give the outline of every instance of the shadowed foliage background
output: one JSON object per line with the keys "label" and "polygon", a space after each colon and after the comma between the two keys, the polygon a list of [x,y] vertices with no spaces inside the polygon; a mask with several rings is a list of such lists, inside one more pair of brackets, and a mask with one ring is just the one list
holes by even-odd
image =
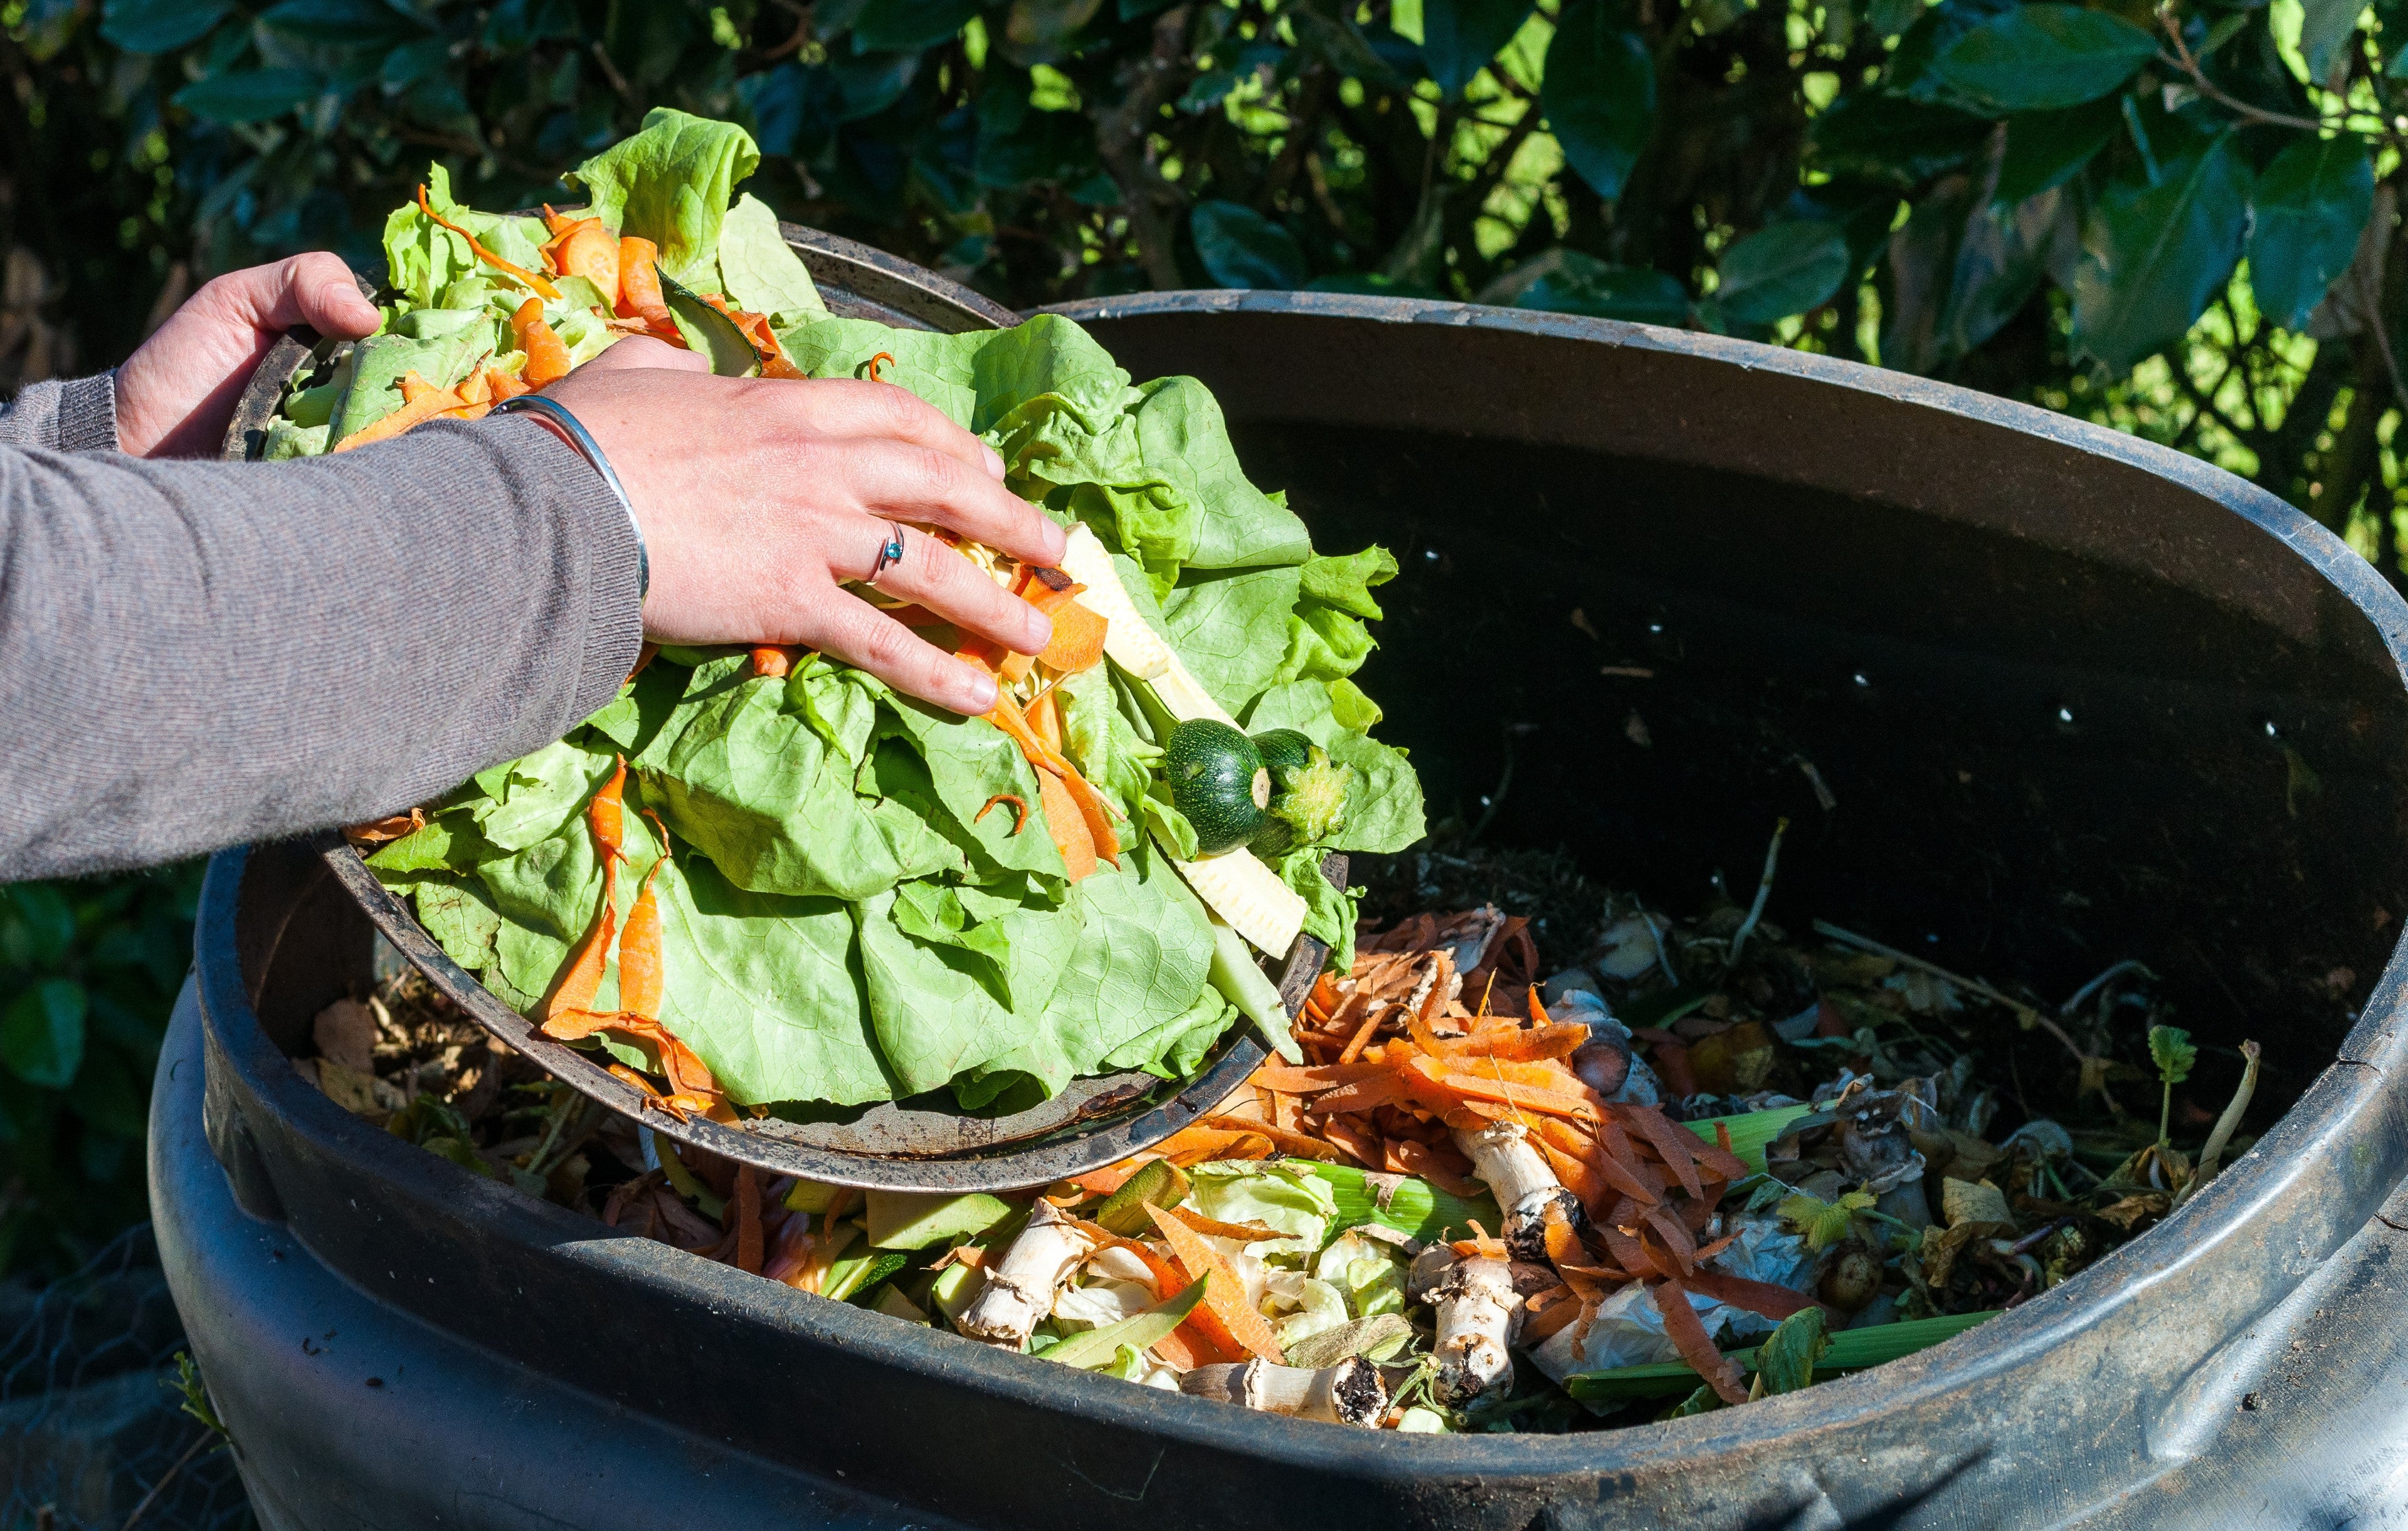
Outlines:
{"label": "shadowed foliage background", "polygon": [[[663,104],[746,122],[765,154],[750,190],[788,216],[921,260],[1015,307],[1148,288],[1240,286],[1396,292],[1708,328],[1899,367],[2092,418],[2208,457],[2302,507],[2399,580],[2399,313],[2408,294],[2397,219],[2408,19],[2403,0],[2078,6],[2042,0],[7,0],[0,19],[0,386],[109,365],[210,273],[302,249],[333,248],[372,269],[381,220],[440,159],[465,202],[509,208],[565,195],[556,177]],[[141,1213],[141,1102],[165,1008],[183,965],[194,878],[190,869],[109,882],[0,889],[0,1267],[59,1268]]]}

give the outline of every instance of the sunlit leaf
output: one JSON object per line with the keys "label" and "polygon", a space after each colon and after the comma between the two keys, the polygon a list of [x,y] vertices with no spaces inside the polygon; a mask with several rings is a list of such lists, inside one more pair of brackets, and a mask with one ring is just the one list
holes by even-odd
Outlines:
{"label": "sunlit leaf", "polygon": [[1199,259],[1215,283],[1227,288],[1292,289],[1301,287],[1311,275],[1303,252],[1288,231],[1239,203],[1218,200],[1200,203],[1191,215],[1191,228]]}
{"label": "sunlit leaf", "polygon": [[1742,323],[1765,324],[1814,308],[1832,296],[1850,274],[1851,261],[1843,229],[1820,221],[1772,224],[1740,241],[1724,253],[1720,266],[1721,284],[1714,294],[1724,313]]}
{"label": "sunlit leaf", "polygon": [[2258,174],[2252,193],[2252,225],[2247,247],[2251,286],[2261,310],[2277,325],[2298,330],[2333,280],[2347,269],[2372,207],[2374,178],[2363,142],[2343,134],[2329,139],[2300,136]]}
{"label": "sunlit leaf", "polygon": [[1653,131],[1656,113],[1655,64],[1643,36],[1625,23],[1610,0],[1576,0],[1565,11],[1546,56],[1541,101],[1549,127],[1561,146],[1567,162],[1608,204],[1616,200]]}
{"label": "sunlit leaf", "polygon": [[2157,53],[2157,40],[2147,31],[2108,12],[2041,0],[1997,16],[1966,33],[1935,57],[1930,71],[1945,85],[1972,101],[2002,113],[2071,107],[2112,93]]}
{"label": "sunlit leaf", "polygon": [[2115,182],[2103,193],[2084,231],[2085,252],[2074,284],[2073,336],[2079,350],[2120,373],[2156,351],[2181,338],[2230,274],[2240,256],[2248,220],[2249,169],[2226,137],[2163,167],[2159,184]]}

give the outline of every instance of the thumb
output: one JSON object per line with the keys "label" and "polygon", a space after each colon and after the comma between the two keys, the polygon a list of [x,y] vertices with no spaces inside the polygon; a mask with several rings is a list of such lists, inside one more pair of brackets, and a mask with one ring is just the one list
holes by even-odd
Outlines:
{"label": "thumb", "polygon": [[339,256],[322,251],[291,256],[275,264],[236,271],[210,284],[230,316],[261,331],[280,331],[304,323],[331,337],[356,338],[372,333],[381,321],[378,308],[361,293],[351,269]]}

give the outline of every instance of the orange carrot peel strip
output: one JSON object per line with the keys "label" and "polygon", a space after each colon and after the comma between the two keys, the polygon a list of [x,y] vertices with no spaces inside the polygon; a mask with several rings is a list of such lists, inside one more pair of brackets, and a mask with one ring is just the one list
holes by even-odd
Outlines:
{"label": "orange carrot peel strip", "polygon": [[891,352],[882,351],[871,356],[866,364],[867,380],[876,382],[884,380],[880,377],[880,364],[897,365]]}
{"label": "orange carrot peel strip", "polygon": [[559,299],[559,290],[541,274],[531,272],[499,256],[488,249],[465,228],[433,210],[429,202],[425,186],[422,183],[417,190],[417,202],[423,212],[432,221],[466,241],[474,256],[521,281],[547,299]]}
{"label": "orange carrot peel strip", "polygon": [[999,804],[1008,805],[1015,811],[1015,821],[1010,835],[1016,837],[1025,827],[1029,810],[1025,798],[1013,794],[996,794],[987,801],[974,817],[973,823],[982,820],[988,812]]}
{"label": "orange carrot peel strip", "polygon": [[541,300],[530,297],[513,312],[510,322],[521,350],[526,354],[526,364],[521,379],[529,389],[538,390],[566,376],[570,369],[570,356],[566,346],[544,320]]}
{"label": "orange carrot peel strip", "polygon": [[1655,1285],[1650,1293],[1665,1323],[1665,1331],[1685,1360],[1726,1403],[1737,1404],[1748,1401],[1740,1368],[1715,1348],[1687,1297],[1687,1292],[1680,1281],[1668,1280]]}
{"label": "orange carrot peel strip", "polygon": [[1148,1203],[1147,1211],[1190,1281],[1210,1272],[1203,1306],[1210,1306],[1235,1340],[1247,1351],[1276,1365],[1284,1365],[1284,1355],[1267,1323],[1247,1299],[1245,1285],[1204,1238],[1182,1223]]}
{"label": "orange carrot peel strip", "polygon": [[683,349],[686,343],[666,305],[660,283],[657,264],[657,247],[651,241],[636,236],[622,236],[619,245],[619,285],[615,310],[620,317],[641,321],[645,333]]}
{"label": "orange carrot peel strip", "polygon": [[451,390],[437,390],[414,372],[403,379],[404,403],[401,408],[342,438],[331,451],[341,452],[399,436],[432,419],[465,407],[466,402]]}

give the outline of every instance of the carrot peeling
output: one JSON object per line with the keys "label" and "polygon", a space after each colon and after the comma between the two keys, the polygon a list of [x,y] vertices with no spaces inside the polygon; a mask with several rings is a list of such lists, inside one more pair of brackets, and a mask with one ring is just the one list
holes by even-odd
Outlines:
{"label": "carrot peeling", "polygon": [[1029,810],[1025,798],[1012,794],[997,794],[991,797],[973,817],[974,823],[983,819],[988,811],[999,804],[1010,805],[1015,813],[1015,821],[1010,834],[1015,837],[1025,828]]}
{"label": "carrot peeling", "polygon": [[417,205],[430,220],[466,241],[474,256],[521,281],[547,299],[557,299],[560,295],[558,289],[541,274],[531,272],[501,257],[487,248],[465,228],[433,210],[429,202],[425,186],[422,183],[417,190]]}

